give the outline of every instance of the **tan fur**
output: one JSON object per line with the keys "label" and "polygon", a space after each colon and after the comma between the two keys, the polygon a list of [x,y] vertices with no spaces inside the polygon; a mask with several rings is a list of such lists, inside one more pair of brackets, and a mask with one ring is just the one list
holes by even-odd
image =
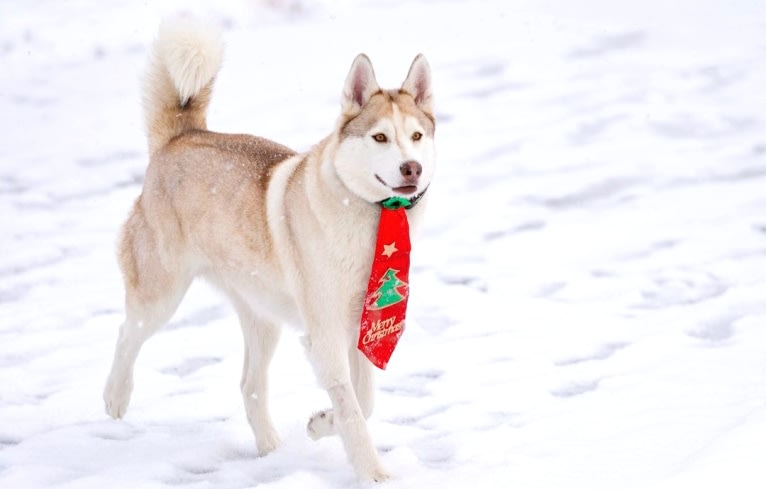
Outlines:
{"label": "tan fur", "polygon": [[[206,130],[205,115],[218,62],[216,38],[171,30],[159,36],[145,87],[150,161],[142,191],[123,229],[118,253],[126,288],[126,319],[122,327],[104,397],[108,413],[119,419],[125,414],[132,390],[132,369],[142,343],[171,317],[194,277],[204,277],[220,289],[232,303],[244,328],[245,356],[241,386],[246,410],[260,453],[272,451],[279,442],[267,409],[267,368],[283,321],[304,328],[306,350],[321,386],[327,390],[333,407],[312,417],[307,430],[313,438],[339,433],[355,470],[363,479],[384,480],[387,476],[378,459],[364,421],[372,411],[372,374],[369,362],[356,349],[358,325],[372,259],[379,209],[377,201],[395,192],[376,179],[376,171],[395,181],[403,161],[423,160],[424,172],[417,189],[427,189],[432,171],[434,122],[431,111],[430,78],[424,58],[416,58],[406,83],[424,93],[411,93],[405,90],[379,91],[369,59],[361,55],[354,61],[344,91],[343,112],[333,133],[303,155],[275,142],[253,136],[221,134]],[[366,133],[372,129],[396,132],[389,146],[377,145]],[[423,204],[407,212],[414,228],[420,223]],[[411,140],[413,130],[425,134],[423,142]],[[167,52],[178,58],[165,59],[156,55]],[[429,80],[419,87],[412,78]]]}
{"label": "tan fur", "polygon": [[421,124],[426,130],[427,136],[434,137],[435,123],[432,115],[419,109],[410,94],[402,90],[381,90],[370,98],[362,111],[357,115],[344,118],[341,122],[340,131],[343,136],[352,136],[361,137],[365,135],[381,116],[390,117],[392,113],[392,106],[395,105],[403,112],[418,119]]}

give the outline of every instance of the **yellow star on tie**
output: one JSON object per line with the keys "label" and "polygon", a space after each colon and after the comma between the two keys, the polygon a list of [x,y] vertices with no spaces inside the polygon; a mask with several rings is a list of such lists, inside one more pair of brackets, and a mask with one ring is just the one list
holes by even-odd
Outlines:
{"label": "yellow star on tie", "polygon": [[384,245],[384,249],[382,253],[382,255],[383,255],[389,258],[398,250],[395,245],[395,241],[390,244]]}

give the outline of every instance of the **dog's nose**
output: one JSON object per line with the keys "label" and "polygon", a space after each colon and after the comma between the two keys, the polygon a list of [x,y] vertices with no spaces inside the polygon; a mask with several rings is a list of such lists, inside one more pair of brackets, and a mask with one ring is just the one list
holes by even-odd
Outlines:
{"label": "dog's nose", "polygon": [[422,167],[420,163],[414,160],[410,160],[405,162],[400,165],[400,170],[401,174],[407,182],[417,182],[418,179],[422,172]]}

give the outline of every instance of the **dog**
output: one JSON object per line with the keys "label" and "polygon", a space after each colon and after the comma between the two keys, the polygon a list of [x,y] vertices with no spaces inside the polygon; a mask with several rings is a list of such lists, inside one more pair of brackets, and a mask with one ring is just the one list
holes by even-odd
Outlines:
{"label": "dog", "polygon": [[195,277],[207,279],[228,298],[236,311],[243,330],[245,350],[241,389],[247,416],[260,456],[276,449],[279,440],[269,413],[267,370],[284,323],[302,328],[306,353],[320,386],[328,392],[332,407],[311,416],[306,430],[313,439],[337,433],[359,478],[380,482],[389,477],[380,461],[365,422],[373,410],[373,368],[357,347],[360,317],[373,257],[381,201],[397,196],[419,201],[406,213],[413,229],[420,225],[435,164],[433,97],[429,64],[421,53],[414,60],[400,89],[380,89],[370,59],[362,53],[354,59],[342,90],[341,112],[331,134],[303,154],[261,137],[207,131],[206,113],[223,54],[220,33],[190,18],[162,22],[149,59],[143,93],[150,159],[142,189],[122,229],[117,256],[124,277],[126,317],[119,330],[114,358],[103,395],[108,415],[118,419],[125,415],[133,387],[133,368],[142,344],[172,316]]}

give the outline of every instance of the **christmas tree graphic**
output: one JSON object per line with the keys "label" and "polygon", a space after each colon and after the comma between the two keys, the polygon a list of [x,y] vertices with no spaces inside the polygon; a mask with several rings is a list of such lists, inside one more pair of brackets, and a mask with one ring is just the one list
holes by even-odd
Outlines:
{"label": "christmas tree graphic", "polygon": [[379,288],[369,297],[372,301],[367,309],[382,309],[402,301],[406,298],[407,292],[401,293],[399,289],[408,285],[407,283],[399,279],[396,275],[399,271],[389,268],[380,279],[381,284]]}

